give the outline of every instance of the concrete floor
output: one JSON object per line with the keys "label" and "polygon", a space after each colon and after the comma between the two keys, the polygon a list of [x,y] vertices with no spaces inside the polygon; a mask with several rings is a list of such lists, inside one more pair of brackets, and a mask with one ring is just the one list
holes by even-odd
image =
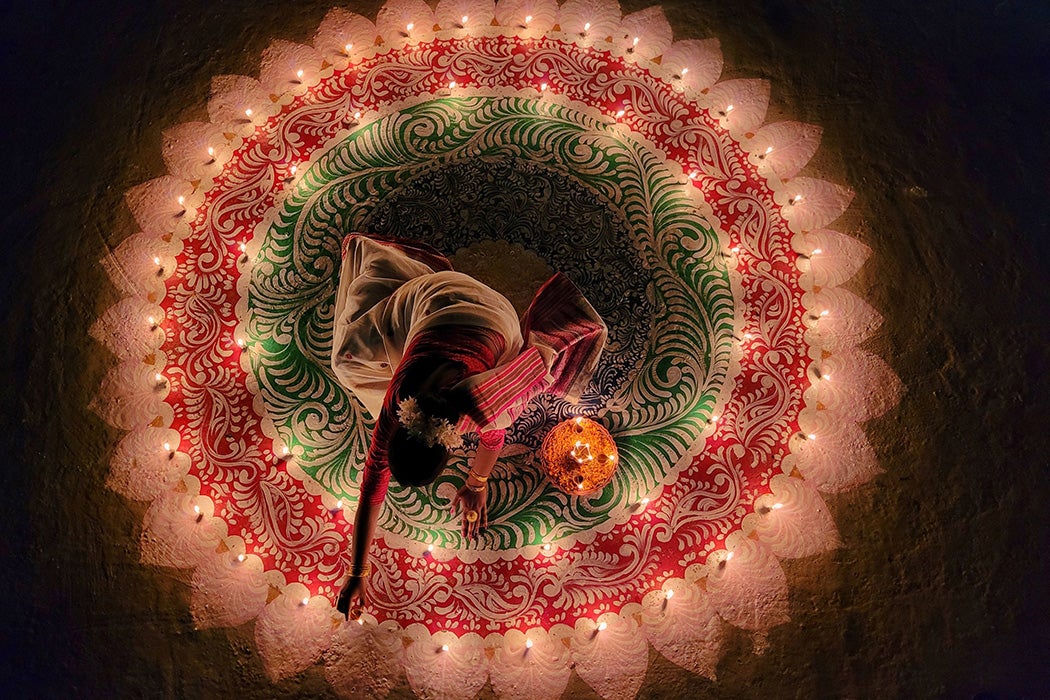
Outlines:
{"label": "concrete floor", "polygon": [[[823,147],[810,173],[850,184],[857,192],[846,227],[875,251],[855,286],[887,319],[873,346],[894,368],[908,388],[900,407],[874,422],[868,430],[886,472],[866,487],[829,499],[845,545],[830,555],[785,564],[791,589],[791,622],[771,631],[766,652],[756,657],[745,634],[731,635],[715,683],[691,676],[654,654],[640,697],[953,697],[1050,698],[1050,530],[1046,513],[1048,461],[1048,231],[1050,7],[1020,2],[905,2],[668,0],[664,6],[678,37],[720,37],[730,74],[771,80],[774,118],[795,118],[824,126]],[[111,359],[86,335],[90,323],[118,297],[95,262],[134,228],[121,196],[129,186],[161,174],[160,130],[202,115],[211,75],[254,72],[259,53],[272,37],[306,41],[329,6],[320,2],[64,2],[41,0],[0,10],[0,55],[7,107],[3,111],[0,219],[3,311],[2,468],[4,584],[0,686],[26,697],[325,697],[331,691],[317,668],[275,687],[264,677],[248,628],[197,632],[191,625],[186,573],[147,568],[137,561],[142,508],[105,489],[104,480],[118,434],[85,409]],[[566,696],[587,697],[591,690],[574,678]],[[350,8],[373,17],[379,3],[355,2]],[[624,1],[625,13],[645,5]]]}

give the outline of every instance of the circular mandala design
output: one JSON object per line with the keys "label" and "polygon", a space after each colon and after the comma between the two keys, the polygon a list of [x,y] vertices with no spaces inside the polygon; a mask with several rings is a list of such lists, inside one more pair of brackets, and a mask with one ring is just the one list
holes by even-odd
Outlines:
{"label": "circular mandala design", "polygon": [[[298,446],[297,456],[302,469],[337,496],[351,502],[370,427],[360,406],[339,388],[328,369],[339,244],[347,230],[367,229],[378,200],[434,180],[435,164],[459,164],[439,170],[447,176],[480,166],[470,164],[512,156],[569,174],[608,200],[626,235],[606,240],[601,229],[576,229],[578,236],[547,235],[518,223],[516,239],[571,276],[596,305],[613,330],[610,348],[579,408],[551,399],[524,415],[511,439],[533,451],[549,428],[574,410],[599,416],[612,427],[623,457],[613,484],[593,496],[572,498],[550,485],[533,466],[502,470],[489,489],[490,508],[494,516],[479,543],[483,558],[584,534],[590,537],[611,519],[624,522],[638,497],[665,483],[698,443],[728,371],[733,313],[727,269],[718,257],[718,239],[662,157],[620,133],[572,109],[521,97],[432,100],[373,122],[319,156],[290,193],[262,241],[248,296],[248,334],[253,346],[252,366],[267,413],[283,438]],[[425,488],[391,488],[379,525],[388,542],[431,544],[455,550],[467,548],[449,503],[466,469],[464,462]],[[472,242],[469,227],[424,239],[451,252]],[[482,203],[470,216],[485,220],[488,208]],[[633,327],[638,318],[653,318],[638,334]],[[434,196],[456,204],[439,189]],[[364,165],[376,162],[387,164],[379,170]]]}
{"label": "circular mandala design", "polygon": [[[272,678],[298,673],[326,653],[326,672],[340,694],[364,687],[382,695],[397,662],[420,694],[465,696],[477,693],[488,679],[500,696],[524,687],[557,698],[573,669],[604,697],[629,695],[645,674],[648,641],[671,661],[712,675],[724,621],[754,631],[786,621],[787,586],[777,558],[814,554],[837,545],[836,531],[818,492],[848,489],[878,472],[861,424],[895,404],[900,383],[884,363],[857,347],[879,324],[877,313],[840,286],[863,264],[867,248],[827,227],[849,204],[848,190],[797,174],[816,150],[820,129],[790,122],[762,126],[769,88],[759,81],[722,80],[718,42],[674,41],[658,7],[623,18],[606,0],[502,0],[493,8],[474,2],[390,0],[375,21],[333,9],[310,47],[276,41],[265,52],[260,80],[227,75],[214,81],[208,121],[181,125],[166,132],[164,156],[171,173],[129,191],[128,202],[142,230],[102,262],[127,298],[107,311],[93,331],[119,358],[95,405],[108,422],[130,431],[114,454],[110,485],[132,498],[150,501],[141,538],[144,562],[194,569],[193,617],[200,626],[239,625],[254,619],[257,645]],[[537,402],[515,428],[489,504],[496,521],[481,543],[463,543],[445,507],[457,479],[449,476],[428,490],[392,490],[381,522],[366,618],[333,631],[331,601],[343,575],[358,474],[369,430],[360,406],[334,380],[327,366],[340,239],[352,230],[383,231],[427,239],[448,253],[492,240],[518,246],[574,278],[612,326],[610,349],[579,408],[549,399]],[[591,497],[569,499],[544,483],[527,459],[550,424],[576,411],[600,418],[616,438],[623,466],[611,485]]]}

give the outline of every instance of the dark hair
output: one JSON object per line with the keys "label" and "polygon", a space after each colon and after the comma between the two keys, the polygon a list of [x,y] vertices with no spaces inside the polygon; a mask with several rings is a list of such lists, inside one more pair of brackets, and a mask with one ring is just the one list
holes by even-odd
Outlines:
{"label": "dark hair", "polygon": [[[407,429],[399,425],[388,445],[387,460],[393,478],[402,486],[424,486],[434,481],[444,468],[448,457],[448,450],[441,444],[429,446],[422,440],[410,434]],[[448,388],[440,388],[431,391],[418,393],[415,398],[420,411],[429,417],[444,419],[454,426],[465,411],[470,398],[469,392],[455,390]],[[437,370],[433,362],[426,362],[419,365],[430,365],[430,374]],[[402,389],[412,384],[407,377]]]}
{"label": "dark hair", "polygon": [[402,486],[424,486],[432,483],[443,470],[448,456],[447,448],[439,444],[429,446],[424,442],[410,435],[406,428],[399,426],[389,444],[387,458],[392,477]]}

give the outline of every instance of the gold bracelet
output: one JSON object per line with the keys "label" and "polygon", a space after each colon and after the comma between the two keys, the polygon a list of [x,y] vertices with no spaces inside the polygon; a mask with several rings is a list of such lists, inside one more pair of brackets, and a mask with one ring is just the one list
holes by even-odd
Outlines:
{"label": "gold bracelet", "polygon": [[469,469],[469,477],[473,477],[478,481],[483,483],[490,479],[488,475],[484,476],[477,474],[473,469]]}
{"label": "gold bracelet", "polygon": [[367,577],[370,573],[372,568],[370,561],[367,561],[359,567],[351,566],[348,575],[351,578],[360,578]]}
{"label": "gold bracelet", "polygon": [[483,482],[480,486],[476,486],[471,485],[467,480],[466,485],[469,490],[476,493],[483,493],[486,489],[486,484]]}

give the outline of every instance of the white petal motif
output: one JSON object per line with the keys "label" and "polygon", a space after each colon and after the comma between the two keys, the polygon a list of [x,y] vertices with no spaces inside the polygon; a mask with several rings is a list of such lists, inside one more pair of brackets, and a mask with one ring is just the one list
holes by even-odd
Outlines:
{"label": "white petal motif", "polygon": [[232,130],[248,124],[259,123],[266,115],[266,111],[271,103],[270,97],[257,80],[245,76],[226,75],[213,78],[211,85],[211,95],[208,102],[208,113],[212,122],[227,130]]}
{"label": "white petal motif", "polygon": [[175,257],[180,247],[179,241],[169,242],[140,233],[128,237],[102,259],[101,263],[111,281],[122,292],[127,296],[140,297],[154,303],[159,303],[166,294],[165,278],[175,270]]}
{"label": "white petal motif", "polygon": [[815,349],[817,358],[824,352],[840,352],[857,346],[871,336],[881,323],[882,318],[870,305],[848,290],[838,287],[826,287],[817,292],[810,292],[803,296],[803,303],[809,311],[805,338],[810,347]]}
{"label": "white petal motif", "polygon": [[766,125],[760,128],[751,139],[746,140],[742,145],[751,155],[752,162],[760,168],[770,168],[781,180],[795,176],[813,157],[819,147],[822,131],[818,126],[791,121],[786,121]]}
{"label": "white petal motif", "polygon": [[403,44],[407,39],[432,34],[436,21],[434,13],[430,6],[423,0],[390,0],[379,10],[376,20],[377,31],[385,43],[395,45]]}
{"label": "white petal motif", "polygon": [[800,267],[809,274],[803,279],[803,284],[811,288],[838,286],[851,278],[861,267],[871,253],[870,248],[853,238],[836,231],[827,229],[811,230],[793,238],[792,245],[801,254],[808,256],[808,260],[801,261]]}
{"label": "white petal motif", "polygon": [[769,83],[763,80],[751,79],[734,79],[720,82],[711,87],[708,93],[711,114],[726,128],[735,135],[742,136],[758,127],[764,121],[769,101]]}
{"label": "white petal motif", "polygon": [[149,501],[171,490],[189,470],[190,464],[188,455],[177,451],[179,444],[178,432],[167,428],[141,427],[130,432],[122,438],[116,449],[111,462],[111,468],[106,484],[112,489],[133,500]]}
{"label": "white petal motif", "polygon": [[329,646],[333,631],[333,610],[327,599],[317,596],[311,597],[307,588],[301,584],[294,583],[289,585],[263,609],[257,620],[255,628],[255,640],[267,674],[274,681],[294,675],[306,669],[319,659],[323,651]]}
{"label": "white petal motif", "polygon": [[854,195],[851,189],[822,180],[803,177],[797,177],[786,181],[776,194],[776,202],[781,205],[781,211],[791,230],[797,232],[811,231],[823,227],[836,219],[847,209]]}
{"label": "white petal motif", "polygon": [[375,24],[367,18],[340,7],[336,7],[329,10],[314,36],[312,44],[324,59],[333,64],[341,59],[356,58],[375,45],[377,34]]}
{"label": "white petal motif", "polygon": [[547,32],[557,23],[559,6],[556,0],[498,0],[495,10],[496,20],[501,26],[518,29],[523,36],[537,36]]}
{"label": "white petal motif", "polygon": [[635,55],[651,59],[661,55],[670,47],[673,41],[673,31],[661,7],[654,5],[637,12],[631,13],[623,18],[619,34],[615,38],[617,43],[629,50]]}
{"label": "white petal motif", "polygon": [[[669,579],[660,591],[655,591],[646,596],[642,603],[642,630],[657,651],[670,661],[692,672],[714,679],[723,637],[723,624],[712,605],[706,592],[697,586],[682,579]],[[673,596],[667,597],[669,591]]]}
{"label": "white petal motif", "polygon": [[260,83],[263,89],[272,95],[278,96],[290,91],[297,94],[303,93],[308,85],[315,83],[323,63],[322,55],[313,47],[281,40],[275,40],[263,51],[260,70]]}
{"label": "white petal motif", "polygon": [[571,650],[576,672],[587,684],[606,700],[630,700],[635,697],[643,682],[648,662],[648,649],[644,635],[639,633],[639,626],[633,617],[626,618],[616,614],[607,613],[597,620],[581,619],[577,621],[571,644]]}
{"label": "white petal motif", "polygon": [[145,563],[180,568],[190,568],[194,566],[215,549],[226,533],[226,527],[222,520],[213,516],[214,506],[211,500],[204,496],[192,495],[197,492],[192,490],[188,492],[172,492],[154,500],[144,517],[144,526],[140,541],[142,558]]}
{"label": "white petal motif", "polygon": [[137,360],[140,365],[145,357],[151,354],[161,346],[165,338],[163,330],[159,328],[158,323],[163,317],[163,308],[134,297],[128,297],[112,306],[94,323],[89,331],[92,337],[112,351],[117,358],[123,361]]}
{"label": "white petal motif", "polygon": [[342,623],[334,634],[331,645],[325,654],[325,676],[339,697],[366,700],[385,697],[403,676],[401,665],[402,637],[396,623],[389,621],[379,625],[372,616],[365,614],[358,623],[353,621]]}
{"label": "white petal motif", "polygon": [[663,55],[661,63],[673,76],[677,76],[683,87],[696,91],[701,91],[711,87],[719,78],[723,69],[723,57],[718,39],[708,39],[706,40],[687,40],[674,42]]}
{"label": "white petal motif", "polygon": [[621,15],[619,4],[616,0],[568,0],[559,9],[558,24],[563,32],[589,41],[604,40],[618,34]]}
{"label": "white petal motif", "polygon": [[859,422],[881,415],[898,403],[902,388],[899,378],[883,360],[872,354],[858,349],[831,355],[815,363],[809,368],[812,384],[804,394],[808,406],[820,404],[848,420]]}
{"label": "white petal motif", "polygon": [[821,491],[835,493],[844,491],[866,482],[881,472],[873,450],[861,426],[831,411],[806,408],[799,416],[800,429],[806,438],[800,438],[793,446],[795,453],[794,465],[807,481]]}
{"label": "white petal motif", "polygon": [[439,0],[435,9],[435,16],[437,24],[444,29],[453,29],[462,28],[467,29],[489,27],[495,15],[495,6],[493,0]]}
{"label": "white petal motif", "polygon": [[768,546],[779,558],[796,558],[815,555],[838,547],[840,543],[836,527],[829,511],[814,487],[803,480],[785,475],[774,476],[770,483],[772,493],[762,497],[756,501],[755,530],[760,542]]}
{"label": "white petal motif", "polygon": [[543,629],[532,629],[525,634],[517,630],[510,630],[495,642],[495,651],[491,668],[491,680],[493,688],[501,700],[555,700],[563,695],[571,674],[569,646],[559,638],[551,635]]}
{"label": "white petal motif", "polygon": [[452,700],[456,698],[473,697],[482,689],[488,676],[489,662],[484,650],[483,640],[477,635],[472,633],[458,638],[450,632],[438,632],[432,636],[422,625],[414,624],[405,629],[405,638],[410,641],[404,652],[404,667],[410,686],[421,697]]}
{"label": "white petal motif", "polygon": [[785,575],[776,557],[769,548],[751,539],[745,538],[731,550],[732,558],[713,565],[707,579],[707,588],[711,601],[719,615],[728,623],[747,630],[765,630],[788,621],[788,595]]}
{"label": "white petal motif", "polygon": [[108,371],[91,406],[106,421],[119,428],[130,430],[149,424],[158,425],[170,425],[173,414],[171,406],[164,401],[167,391],[167,384],[156,379],[157,369],[136,359],[117,364]]}
{"label": "white petal motif", "polygon": [[242,546],[239,551],[210,552],[196,567],[191,583],[193,591],[191,610],[197,629],[216,627],[235,627],[255,619],[266,605],[270,586],[260,558],[254,555],[244,555]]}
{"label": "white petal motif", "polygon": [[179,178],[190,181],[196,181],[215,176],[221,170],[221,166],[229,157],[231,152],[228,141],[220,128],[216,125],[205,122],[187,122],[165,130],[162,135],[162,154],[166,165],[170,173]]}
{"label": "white petal motif", "polygon": [[169,175],[151,180],[129,189],[125,196],[126,202],[142,232],[152,238],[159,238],[173,232],[179,224],[192,218],[193,210],[188,207],[186,200],[192,195],[193,189],[188,181]]}

